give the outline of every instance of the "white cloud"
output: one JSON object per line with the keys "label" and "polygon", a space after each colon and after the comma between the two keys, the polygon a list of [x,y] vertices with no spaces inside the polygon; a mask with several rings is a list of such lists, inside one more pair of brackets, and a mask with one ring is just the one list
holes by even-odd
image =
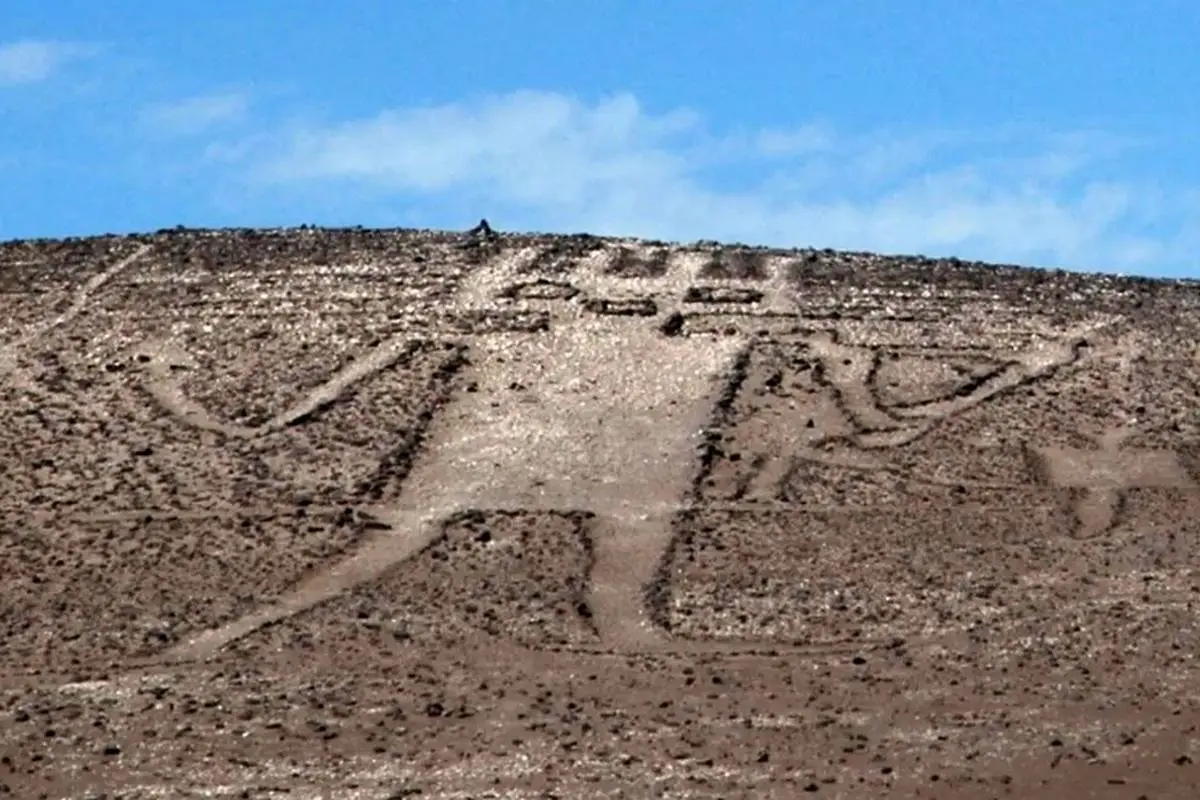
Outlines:
{"label": "white cloud", "polygon": [[50,78],[64,65],[71,61],[91,55],[96,51],[95,46],[77,43],[42,40],[23,40],[0,45],[0,86],[38,83]]}
{"label": "white cloud", "polygon": [[590,107],[572,99],[551,93],[523,92],[483,101],[477,105],[454,105],[385,112],[369,119],[294,131],[284,144],[287,150],[267,164],[264,175],[273,180],[357,179],[404,191],[443,191],[465,186],[481,187],[514,202],[534,204],[580,204],[602,187],[633,182],[645,183],[686,168],[666,146],[674,135],[692,130],[695,121],[685,113],[652,118],[642,113],[635,99],[624,94]]}
{"label": "white cloud", "polygon": [[1194,234],[1197,216],[1170,218],[1158,194],[1130,180],[1107,175],[1127,144],[1113,137],[1091,134],[1031,136],[1014,133],[927,132],[850,135],[823,123],[715,137],[692,112],[649,113],[630,95],[619,95],[591,104],[553,92],[519,92],[474,102],[385,111],[373,117],[330,124],[301,124],[256,138],[211,146],[209,153],[246,167],[260,186],[316,187],[332,212],[367,196],[399,204],[470,198],[471,208],[512,227],[577,231],[682,240],[717,239],[776,245],[807,245],[940,255],[1099,269],[1152,267],[1172,257],[1178,244]]}
{"label": "white cloud", "polygon": [[170,135],[192,135],[204,132],[221,125],[238,121],[244,118],[249,108],[249,97],[243,92],[225,92],[199,95],[171,102],[150,106],[143,111],[142,122],[153,130]]}
{"label": "white cloud", "polygon": [[760,153],[769,157],[778,157],[793,156],[826,150],[833,144],[832,131],[823,125],[814,123],[790,130],[768,129],[757,132],[754,138],[755,144]]}

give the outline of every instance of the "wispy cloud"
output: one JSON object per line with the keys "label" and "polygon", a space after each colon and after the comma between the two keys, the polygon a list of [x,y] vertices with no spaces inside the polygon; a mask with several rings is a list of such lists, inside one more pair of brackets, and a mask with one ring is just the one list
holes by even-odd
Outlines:
{"label": "wispy cloud", "polygon": [[150,106],[142,111],[141,122],[155,132],[168,135],[193,135],[210,131],[215,127],[242,120],[247,114],[250,104],[249,96],[243,92],[232,91],[199,95]]}
{"label": "wispy cloud", "polygon": [[662,179],[686,169],[681,159],[668,148],[674,136],[691,130],[696,121],[684,113],[649,118],[631,96],[622,95],[589,107],[573,99],[550,93],[521,92],[468,105],[460,104],[384,112],[375,117],[318,128],[300,128],[288,134],[283,152],[263,164],[262,177],[279,181],[349,179],[368,181],[402,191],[442,191],[464,186],[480,187],[508,201],[532,204],[582,204],[601,187]]}
{"label": "wispy cloud", "polygon": [[723,135],[712,134],[701,117],[688,111],[650,113],[626,93],[591,104],[554,92],[519,92],[474,102],[385,111],[368,118],[324,124],[310,122],[211,146],[209,155],[233,161],[261,187],[315,188],[333,212],[362,200],[407,205],[470,199],[473,208],[518,227],[686,240],[708,238],[780,245],[807,245],[948,255],[1098,269],[1153,267],[1179,255],[1182,242],[1194,239],[1198,221],[1195,206],[1171,202],[1160,188],[1142,183],[1122,171],[1122,157],[1138,143],[1099,133],[937,132],[849,134],[824,123]]}
{"label": "wispy cloud", "polygon": [[44,40],[22,40],[8,43],[0,43],[0,87],[39,83],[50,78],[69,62],[95,54],[98,49],[95,45],[81,43]]}

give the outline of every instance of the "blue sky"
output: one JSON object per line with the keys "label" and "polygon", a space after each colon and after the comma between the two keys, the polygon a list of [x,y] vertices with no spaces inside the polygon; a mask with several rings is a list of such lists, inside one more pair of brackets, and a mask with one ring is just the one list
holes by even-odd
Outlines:
{"label": "blue sky", "polygon": [[1200,56],[1200,2],[1091,0],[742,0],[341,0],[219,0],[152,3],[141,0],[2,0],[0,15],[0,239],[142,231],[174,226],[366,225],[466,228],[485,216],[498,228],[875,250],[1157,275],[1200,275]]}

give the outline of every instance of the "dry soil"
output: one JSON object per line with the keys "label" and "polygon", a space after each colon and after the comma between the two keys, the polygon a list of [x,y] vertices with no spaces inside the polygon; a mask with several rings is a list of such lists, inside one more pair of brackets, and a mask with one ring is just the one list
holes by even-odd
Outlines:
{"label": "dry soil", "polygon": [[859,253],[526,235],[307,229],[269,231],[166,231],[151,235],[0,244],[0,796],[31,798],[867,797],[1192,798],[1200,795],[1200,285]]}

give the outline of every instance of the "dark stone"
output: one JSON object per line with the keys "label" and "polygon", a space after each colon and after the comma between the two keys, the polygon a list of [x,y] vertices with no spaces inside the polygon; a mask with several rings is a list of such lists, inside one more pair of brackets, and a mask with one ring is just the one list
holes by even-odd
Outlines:
{"label": "dark stone", "polygon": [[652,298],[645,297],[628,299],[611,299],[593,298],[586,301],[584,307],[587,311],[601,315],[632,316],[655,316],[658,312],[657,305]]}
{"label": "dark stone", "polygon": [[672,337],[679,335],[682,331],[684,323],[684,316],[679,311],[673,311],[665,317],[660,326],[660,330],[665,336]]}

